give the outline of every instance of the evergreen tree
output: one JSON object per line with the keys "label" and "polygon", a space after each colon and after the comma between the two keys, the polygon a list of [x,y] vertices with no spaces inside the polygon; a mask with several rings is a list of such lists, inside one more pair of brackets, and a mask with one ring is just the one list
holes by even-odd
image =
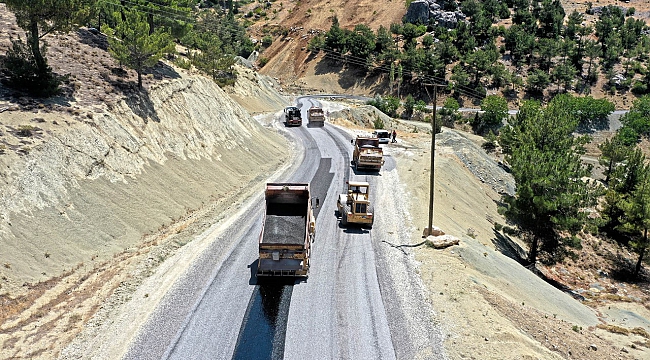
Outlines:
{"label": "evergreen tree", "polygon": [[568,17],[566,26],[564,30],[564,34],[565,38],[573,39],[578,33],[578,29],[581,28],[581,25],[584,20],[584,15],[575,10]]}
{"label": "evergreen tree", "polygon": [[455,123],[461,119],[461,115],[458,111],[460,106],[457,100],[452,97],[447,97],[442,107],[438,112],[439,118],[442,125],[448,127],[453,128]]}
{"label": "evergreen tree", "polygon": [[620,119],[624,126],[633,129],[636,134],[646,136],[650,134],[650,95],[645,95],[635,101],[630,111]]}
{"label": "evergreen tree", "polygon": [[377,58],[379,61],[383,61],[387,63],[393,63],[399,57],[399,52],[391,35],[389,31],[381,25],[377,31],[376,38],[376,42],[375,53],[378,53]]}
{"label": "evergreen tree", "polygon": [[[45,55],[46,48],[45,44],[41,44],[41,38],[53,32],[62,31],[68,31],[80,20],[79,16],[84,14],[79,11],[83,5],[81,0],[4,0],[8,10],[14,13],[17,23],[27,34],[27,47],[22,46],[20,40],[16,40],[13,45],[16,54],[22,54],[17,58],[13,58],[20,63],[17,70],[21,73],[11,81],[20,86],[17,78],[23,78],[30,72],[34,72],[32,78],[35,88],[29,90],[42,95],[49,95],[58,89],[59,81],[47,63]],[[44,94],[42,90],[37,88],[41,85],[50,89]],[[12,68],[7,69],[12,73]]]}
{"label": "evergreen tree", "polygon": [[639,185],[643,176],[645,157],[640,149],[636,148],[624,154],[624,158],[621,166],[616,166],[612,171],[609,181],[602,214],[605,221],[604,228],[609,230],[622,231],[621,226],[625,221],[625,201]]}
{"label": "evergreen tree", "polygon": [[[109,28],[107,32],[109,43],[109,52],[121,63],[135,70],[138,75],[138,87],[142,88],[142,72],[146,69],[152,67],[161,59],[164,54],[174,52],[174,44],[171,40],[171,36],[164,29],[159,28],[151,35],[149,31],[149,26],[144,16],[139,13],[135,12],[126,12],[126,21],[118,23],[115,30]],[[116,34],[120,34],[120,39],[116,38]]]}
{"label": "evergreen tree", "polygon": [[623,143],[621,136],[617,134],[610,139],[606,139],[604,143],[600,144],[598,147],[601,152],[601,156],[599,160],[600,164],[606,167],[604,174],[606,175],[604,182],[610,187],[610,178],[617,165],[622,162],[630,151],[630,147]]}
{"label": "evergreen tree", "polygon": [[369,68],[372,62],[371,57],[376,47],[375,36],[372,30],[366,25],[360,24],[355,26],[354,30],[350,34],[347,40],[347,42],[350,54],[355,60],[356,64]]}
{"label": "evergreen tree", "polygon": [[601,45],[595,41],[591,40],[587,40],[585,46],[585,54],[589,59],[588,64],[587,75],[590,82],[594,84],[597,79],[597,75],[594,66],[594,59],[599,58],[602,53]]}
{"label": "evergreen tree", "polygon": [[648,237],[648,230],[650,227],[650,167],[645,164],[640,169],[640,175],[639,182],[631,193],[621,201],[620,205],[624,213],[623,221],[619,227],[623,232],[628,234],[631,238],[630,245],[634,251],[638,254],[638,257],[634,271],[634,277],[638,277],[645,254],[650,244]]}
{"label": "evergreen tree", "polygon": [[549,73],[553,63],[552,59],[558,54],[559,46],[557,40],[548,38],[540,38],[535,47],[535,53],[536,59],[539,64],[539,68]]}
{"label": "evergreen tree", "polygon": [[529,74],[526,80],[527,85],[526,86],[526,90],[534,94],[542,94],[545,89],[547,88],[551,81],[549,75],[543,71],[538,69],[535,69]]}
{"label": "evergreen tree", "polygon": [[335,15],[332,20],[332,24],[329,31],[326,34],[326,38],[325,45],[328,51],[338,52],[342,54],[347,53],[347,46],[346,48],[348,34],[341,28],[340,28],[338,19]]}
{"label": "evergreen tree", "polygon": [[565,13],[563,8],[559,0],[542,0],[538,18],[540,25],[538,34],[540,38],[544,37],[553,38],[558,38],[563,28],[563,24]]}
{"label": "evergreen tree", "polygon": [[411,94],[409,94],[404,102],[404,118],[409,119],[412,117],[415,105],[415,100]]}
{"label": "evergreen tree", "polygon": [[507,160],[514,176],[517,188],[515,196],[503,198],[506,205],[505,214],[510,220],[515,222],[525,235],[530,247],[528,260],[532,263],[536,262],[540,247],[551,251],[562,243],[558,241],[560,231],[567,231],[574,234],[583,227],[585,213],[581,210],[593,204],[589,186],[580,179],[592,170],[581,163],[580,156],[584,151],[583,145],[587,142],[587,138],[573,136],[578,121],[571,117],[569,113],[552,101],[544,110],[538,103],[524,104],[522,111],[502,131],[500,142],[508,146]]}
{"label": "evergreen tree", "polygon": [[518,64],[527,62],[529,57],[533,52],[535,45],[535,39],[534,35],[526,31],[524,27],[517,25],[513,25],[505,32],[504,41],[505,49],[509,50],[514,63]]}
{"label": "evergreen tree", "polygon": [[503,121],[508,115],[508,107],[507,102],[503,97],[495,95],[490,95],[481,100],[481,109],[484,113],[478,118],[478,122],[471,124],[476,128],[477,133],[481,133],[486,128],[496,128],[501,127]]}

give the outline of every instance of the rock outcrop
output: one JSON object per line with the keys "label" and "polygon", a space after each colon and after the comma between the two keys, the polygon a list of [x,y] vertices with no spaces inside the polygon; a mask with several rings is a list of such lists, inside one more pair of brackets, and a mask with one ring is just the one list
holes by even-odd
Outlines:
{"label": "rock outcrop", "polygon": [[434,0],[417,0],[410,3],[406,16],[405,17],[406,22],[417,24],[430,24],[454,29],[459,21],[464,21],[467,17],[460,11],[445,11],[442,2]]}

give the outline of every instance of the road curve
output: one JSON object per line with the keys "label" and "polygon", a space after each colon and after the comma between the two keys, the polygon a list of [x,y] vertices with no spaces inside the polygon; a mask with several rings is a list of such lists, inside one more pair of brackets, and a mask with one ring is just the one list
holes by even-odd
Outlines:
{"label": "road curve", "polygon": [[[431,310],[413,264],[412,255],[389,244],[408,241],[410,236],[407,230],[391,231],[401,226],[408,216],[403,203],[394,205],[396,192],[381,202],[379,192],[370,195],[387,208],[377,212],[377,220],[373,229],[341,228],[335,213],[337,195],[345,190],[345,182],[350,179],[369,181],[373,189],[387,189],[398,184],[394,160],[388,156],[386,170],[381,174],[355,173],[350,166],[350,135],[329,124],[322,127],[294,127],[285,129],[295,139],[297,151],[305,153],[302,162],[280,181],[310,182],[313,196],[320,198],[320,206],[317,210],[316,240],[313,244],[310,275],[306,281],[280,284],[257,284],[253,274],[257,257],[257,240],[262,227],[263,199],[261,194],[246,216],[233,221],[165,297],[127,352],[125,359],[253,359],[257,358],[290,359],[383,359],[444,358],[440,331],[433,326]],[[320,104],[314,98],[300,98],[299,103],[305,121],[308,107]],[[381,216],[381,211],[391,211],[391,216]]]}

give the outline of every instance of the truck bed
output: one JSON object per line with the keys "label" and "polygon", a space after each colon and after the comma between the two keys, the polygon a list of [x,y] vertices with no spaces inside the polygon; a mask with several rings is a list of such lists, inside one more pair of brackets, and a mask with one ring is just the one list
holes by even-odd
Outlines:
{"label": "truck bed", "polygon": [[302,206],[296,206],[296,204],[274,203],[268,204],[266,218],[264,225],[264,231],[262,237],[261,244],[284,244],[303,245],[305,241],[307,224],[305,211],[308,205]]}

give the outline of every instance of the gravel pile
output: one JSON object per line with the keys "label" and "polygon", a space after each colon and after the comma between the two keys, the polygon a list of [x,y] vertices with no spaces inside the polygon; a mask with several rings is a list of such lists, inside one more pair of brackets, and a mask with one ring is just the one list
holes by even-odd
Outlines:
{"label": "gravel pile", "polygon": [[[263,239],[262,243],[277,244],[303,244],[305,240],[306,226],[306,216],[303,210],[303,205],[299,204],[269,204],[264,227]],[[304,208],[306,211],[306,203]]]}

